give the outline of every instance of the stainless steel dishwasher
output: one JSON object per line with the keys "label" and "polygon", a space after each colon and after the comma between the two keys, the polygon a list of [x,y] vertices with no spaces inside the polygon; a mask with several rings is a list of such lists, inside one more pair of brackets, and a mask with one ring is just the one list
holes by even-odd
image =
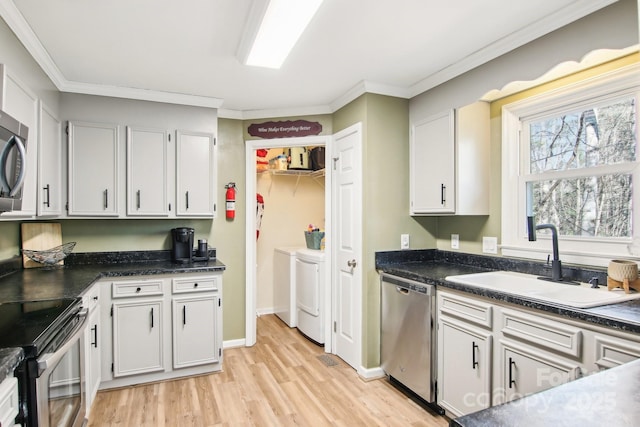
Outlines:
{"label": "stainless steel dishwasher", "polygon": [[381,366],[392,382],[397,381],[428,403],[434,403],[436,398],[435,387],[436,373],[435,354],[435,286],[383,273],[381,273]]}

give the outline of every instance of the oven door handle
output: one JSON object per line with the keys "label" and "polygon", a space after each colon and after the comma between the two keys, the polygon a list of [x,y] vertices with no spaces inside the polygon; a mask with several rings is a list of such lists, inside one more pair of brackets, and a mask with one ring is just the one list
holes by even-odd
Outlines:
{"label": "oven door handle", "polygon": [[57,364],[64,356],[67,352],[75,343],[84,332],[84,328],[87,323],[88,308],[83,308],[78,312],[78,316],[81,320],[64,344],[53,353],[45,353],[37,359],[38,369],[38,378],[44,372],[51,367],[55,367]]}

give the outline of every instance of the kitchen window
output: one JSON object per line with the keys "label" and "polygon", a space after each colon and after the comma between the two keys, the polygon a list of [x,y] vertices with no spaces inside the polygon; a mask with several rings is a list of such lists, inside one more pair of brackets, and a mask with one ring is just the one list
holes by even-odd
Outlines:
{"label": "kitchen window", "polygon": [[638,145],[638,102],[640,98],[640,65],[634,64],[606,74],[533,96],[504,106],[502,112],[502,169],[503,175],[502,202],[502,247],[504,255],[541,259],[546,259],[551,249],[551,243],[541,231],[536,242],[528,242],[526,228],[526,215],[534,215],[536,223],[550,223],[556,226],[559,234],[561,259],[566,262],[605,266],[612,257],[640,258],[640,231],[637,226],[640,222],[640,175]]}

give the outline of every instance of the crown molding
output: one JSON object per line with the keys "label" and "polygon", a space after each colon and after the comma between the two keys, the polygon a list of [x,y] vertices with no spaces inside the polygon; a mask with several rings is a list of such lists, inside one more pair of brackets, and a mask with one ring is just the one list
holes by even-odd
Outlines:
{"label": "crown molding", "polygon": [[530,42],[598,10],[617,2],[619,0],[600,0],[596,1],[586,0],[577,0],[573,3],[566,6],[561,10],[545,17],[536,22],[513,33],[471,54],[465,58],[421,80],[410,88],[411,98],[418,95],[494,59]]}
{"label": "crown molding", "polygon": [[60,90],[62,92],[103,96],[130,99],[165,103],[192,106],[211,108],[219,108],[222,104],[224,100],[217,98],[177,93],[136,88],[90,84],[70,81],[66,81]]}
{"label": "crown molding", "polygon": [[334,111],[328,106],[312,106],[308,107],[304,107],[280,109],[248,110],[232,110],[222,108],[218,110],[218,117],[220,118],[242,120],[249,120],[273,118],[287,117],[304,116],[321,115],[332,114]]}

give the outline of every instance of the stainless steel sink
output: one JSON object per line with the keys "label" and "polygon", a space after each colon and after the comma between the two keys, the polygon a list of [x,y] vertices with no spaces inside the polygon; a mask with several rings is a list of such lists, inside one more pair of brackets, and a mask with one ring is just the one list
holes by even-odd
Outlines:
{"label": "stainless steel sink", "polygon": [[534,275],[505,271],[495,271],[491,272],[449,276],[444,279],[452,282],[480,288],[484,288],[537,300],[579,308],[587,308],[618,303],[640,298],[640,292],[631,291],[628,295],[620,288],[608,291],[606,286],[595,289],[586,283],[581,283],[579,286],[540,280]]}

